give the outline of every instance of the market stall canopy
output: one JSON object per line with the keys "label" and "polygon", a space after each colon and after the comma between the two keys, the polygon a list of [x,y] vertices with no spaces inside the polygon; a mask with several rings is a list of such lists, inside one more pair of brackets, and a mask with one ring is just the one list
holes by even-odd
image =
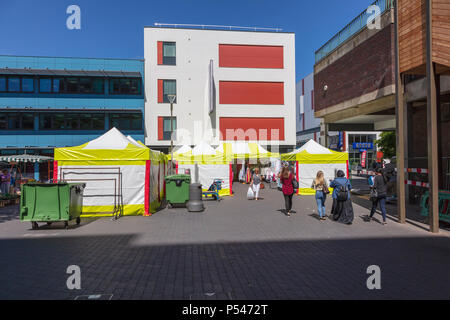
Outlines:
{"label": "market stall canopy", "polygon": [[177,152],[174,152],[174,159],[179,162],[184,163],[198,163],[202,164],[213,163],[228,163],[230,159],[227,159],[223,153],[216,151],[209,143],[202,141],[192,149],[185,152],[181,152],[184,146],[180,148]]}
{"label": "market stall canopy", "polygon": [[215,150],[220,153],[224,153],[227,158],[234,159],[250,159],[273,158],[279,158],[279,153],[270,152],[257,143],[239,142],[233,142],[231,143],[221,143],[219,147]]}
{"label": "market stall canopy", "polygon": [[2,156],[0,157],[0,161],[9,162],[27,162],[38,163],[42,162],[53,161],[53,158],[45,156],[37,155],[22,154],[20,155],[14,155]]}
{"label": "market stall canopy", "polygon": [[348,161],[348,153],[344,152],[337,152],[329,149],[321,145],[313,140],[310,140],[300,148],[290,153],[282,154],[280,158],[284,161],[297,161],[303,163],[312,163],[316,164],[323,163],[340,163]]}
{"label": "market stall canopy", "polygon": [[97,160],[148,160],[154,152],[147,147],[137,142],[132,141],[125,136],[116,128],[113,128],[101,136],[91,141],[79,146],[62,148],[55,148],[55,160],[62,161],[67,160],[74,161],[78,160],[82,161]]}

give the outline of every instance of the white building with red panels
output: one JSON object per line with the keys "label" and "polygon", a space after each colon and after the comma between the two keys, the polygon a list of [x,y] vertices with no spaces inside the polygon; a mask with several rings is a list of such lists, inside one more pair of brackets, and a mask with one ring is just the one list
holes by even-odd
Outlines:
{"label": "white building with red panels", "polygon": [[279,146],[281,151],[295,146],[296,141],[295,37],[294,33],[166,27],[146,27],[144,32],[145,56],[145,101],[146,145],[155,148],[164,148],[170,146],[170,106],[167,94],[176,94],[173,124],[176,129],[175,144],[196,144],[203,140],[217,146],[220,142],[243,141],[258,142],[262,145],[273,147]]}

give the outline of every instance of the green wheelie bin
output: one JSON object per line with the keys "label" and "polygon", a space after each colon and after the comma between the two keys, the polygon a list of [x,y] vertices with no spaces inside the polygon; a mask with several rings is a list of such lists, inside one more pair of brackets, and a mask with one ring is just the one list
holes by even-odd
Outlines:
{"label": "green wheelie bin", "polygon": [[76,220],[76,224],[80,225],[80,216],[82,212],[83,200],[83,193],[86,183],[67,183],[62,182],[54,184],[34,183],[28,183],[21,186],[20,213],[20,221],[28,221],[32,223],[32,229],[38,229],[38,222],[45,222],[49,225],[55,222],[63,222],[66,229],[68,228],[68,222],[72,220]]}
{"label": "green wheelie bin", "polygon": [[189,200],[189,188],[191,179],[191,175],[181,174],[171,175],[165,177],[166,185],[166,198],[167,204],[169,208],[175,205],[185,205]]}

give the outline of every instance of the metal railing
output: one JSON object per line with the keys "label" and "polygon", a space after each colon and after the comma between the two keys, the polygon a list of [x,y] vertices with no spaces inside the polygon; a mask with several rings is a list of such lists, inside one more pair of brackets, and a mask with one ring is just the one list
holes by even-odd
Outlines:
{"label": "metal railing", "polygon": [[284,29],[278,28],[272,28],[254,27],[234,26],[216,25],[212,25],[190,24],[179,24],[159,23],[155,23],[153,24],[157,27],[163,27],[184,28],[207,29],[226,30],[230,30],[230,31],[234,30],[237,31],[241,30],[250,31],[259,31],[276,32],[280,32]]}
{"label": "metal railing", "polygon": [[[319,62],[344,43],[357,33],[367,27],[367,23],[369,18],[374,14],[370,13],[367,13],[367,9],[354,19],[319,49],[315,53],[315,61],[316,65]],[[380,15],[384,14],[386,11],[391,10],[394,6],[395,0],[376,0],[372,5],[380,7]]]}

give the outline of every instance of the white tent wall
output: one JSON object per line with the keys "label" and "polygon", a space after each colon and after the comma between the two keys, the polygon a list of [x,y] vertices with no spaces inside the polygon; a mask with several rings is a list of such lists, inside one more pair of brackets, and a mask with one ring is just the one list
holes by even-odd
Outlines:
{"label": "white tent wall", "polygon": [[159,175],[160,173],[159,167],[159,163],[152,161],[150,167],[150,193],[149,197],[150,201],[150,208],[154,208],[158,206],[156,205],[159,201],[160,200],[159,195],[159,188],[157,187],[152,187],[154,186],[158,186]]}
{"label": "white tent wall", "polygon": [[[311,186],[313,181],[316,177],[318,171],[324,171],[324,176],[327,182],[331,179],[335,179],[335,171],[340,170],[346,172],[346,163],[340,163],[318,164],[303,164],[299,162],[298,165],[299,189],[300,194],[313,194],[315,193]],[[305,188],[307,190],[301,190]]]}
{"label": "white tent wall", "polygon": [[[198,176],[199,180],[198,183],[201,183],[204,190],[207,190],[211,185],[215,179],[220,179],[224,181],[222,185],[222,189],[230,189],[230,164],[217,164],[219,165],[211,164],[198,164]],[[195,182],[195,164],[179,164],[178,171],[180,174],[184,174],[186,170],[190,170],[191,177],[191,181]]]}
{"label": "white tent wall", "polygon": [[82,211],[91,212],[108,211],[107,209],[99,207],[111,207],[114,203],[114,194],[120,195],[119,176],[120,169],[122,201],[124,206],[131,205],[144,205],[145,197],[145,165],[135,165],[109,166],[105,165],[95,166],[78,166],[75,161],[73,165],[59,166],[58,178],[71,183],[76,182],[82,182],[87,184],[83,195],[83,207],[92,207]]}
{"label": "white tent wall", "polygon": [[218,165],[199,165],[199,179],[204,189],[208,189],[211,184],[213,183],[214,179],[219,179],[223,180],[222,189],[230,189],[230,165],[224,164],[220,164]]}
{"label": "white tent wall", "polygon": [[159,189],[160,199],[163,199],[164,187],[165,169],[165,164],[164,162],[160,162],[159,167],[159,174],[160,172],[159,179]]}

